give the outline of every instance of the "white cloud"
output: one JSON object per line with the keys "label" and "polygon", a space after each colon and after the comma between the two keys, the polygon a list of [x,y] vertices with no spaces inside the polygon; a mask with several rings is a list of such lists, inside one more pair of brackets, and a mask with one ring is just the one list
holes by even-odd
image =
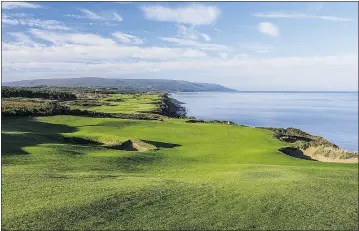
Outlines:
{"label": "white cloud", "polygon": [[123,21],[123,19],[118,13],[114,12],[113,15],[115,21]]}
{"label": "white cloud", "polygon": [[42,6],[40,5],[27,2],[2,2],[2,9],[7,9],[24,8],[42,8]]}
{"label": "white cloud", "polygon": [[187,27],[183,25],[176,25],[178,30],[177,31],[177,36],[181,38],[187,39],[196,40],[200,38],[202,38],[207,41],[210,41],[211,39],[212,38],[208,35],[204,33],[199,32],[199,31],[192,26],[191,27]]}
{"label": "white cloud", "polygon": [[252,15],[256,17],[269,18],[283,18],[302,19],[317,19],[330,21],[337,22],[345,22],[353,20],[350,18],[343,18],[334,16],[316,15],[311,15],[303,13],[285,12],[270,12],[266,13],[263,12],[259,13],[255,13]]}
{"label": "white cloud", "polygon": [[215,44],[201,43],[196,41],[185,39],[176,38],[170,37],[160,37],[159,39],[181,46],[188,46],[197,48],[203,50],[211,51],[230,50],[231,48],[225,45],[219,44]]}
{"label": "white cloud", "polygon": [[275,36],[275,37],[279,36],[279,30],[276,25],[272,24],[274,23],[266,22],[262,22],[260,23],[259,23],[257,28],[260,32],[271,36]]}
{"label": "white cloud", "polygon": [[92,11],[85,9],[81,9],[80,11],[85,14],[86,18],[96,20],[105,20],[105,18],[99,15]]}
{"label": "white cloud", "polygon": [[209,24],[214,23],[217,19],[220,14],[220,10],[217,7],[200,4],[189,5],[184,7],[172,8],[167,7],[159,5],[154,5],[142,6],[141,8],[146,18],[149,19],[159,21],[164,21],[180,23],[196,25]]}
{"label": "white cloud", "polygon": [[217,28],[213,28],[214,30],[218,32],[222,32],[223,31]]}
{"label": "white cloud", "polygon": [[[196,81],[202,81],[218,83],[241,89],[272,89],[276,90],[280,89],[309,90],[357,90],[358,78],[357,80],[358,72],[357,66],[358,60],[358,55],[298,57],[293,57],[262,59],[223,59],[221,58],[203,59],[175,60],[127,62],[119,61],[104,61],[96,63],[86,63],[73,61],[61,62],[50,62],[46,59],[38,60],[31,60],[28,62],[11,62],[6,54],[4,57],[4,75],[7,81],[19,78],[48,78],[49,76],[58,77],[102,76],[105,72],[107,77],[117,77],[131,74],[136,78],[153,78],[153,76],[160,78],[181,79],[193,81],[193,76],[196,76]],[[202,72],[207,69],[207,74],[200,78],[197,74]]]}
{"label": "white cloud", "polygon": [[85,19],[86,17],[82,15],[71,14],[67,14],[64,16],[69,17],[71,17],[79,19]]}
{"label": "white cloud", "polygon": [[116,21],[120,22],[124,20],[123,19],[121,15],[115,12],[102,12],[98,13],[91,11],[87,9],[80,9],[80,11],[84,14],[82,15],[72,14],[68,14],[64,16],[73,17],[79,19],[84,19],[99,20],[106,21],[104,20],[111,21]]}
{"label": "white cloud", "polygon": [[[218,44],[205,44],[195,41],[176,38],[162,38],[162,40],[183,46],[188,46],[192,48],[147,47],[118,44],[114,39],[87,33],[66,33],[31,29],[29,35],[19,32],[9,34],[16,40],[12,42],[3,41],[3,80],[7,81],[21,79],[61,77],[102,76],[106,73],[106,77],[118,77],[149,78],[166,78],[190,80],[211,82],[223,84],[240,89],[264,89],[345,90],[356,90],[358,71],[358,55],[293,57],[271,58],[250,58],[246,53],[234,53],[226,46]],[[263,51],[268,49],[268,45],[250,44],[241,44],[240,48],[244,50]],[[207,56],[203,49],[213,51],[219,51],[213,56]],[[45,45],[33,41],[46,41]],[[125,37],[132,41],[133,37]],[[205,75],[200,74],[205,70]]]}
{"label": "white cloud", "polygon": [[151,47],[142,48],[134,46],[123,46],[85,45],[75,44],[57,45],[42,47],[21,46],[14,44],[3,44],[3,60],[9,63],[21,63],[44,62],[48,63],[65,62],[71,63],[74,62],[80,62],[85,65],[89,65],[88,63],[96,62],[113,61],[121,62],[129,58],[157,60],[193,58],[206,57],[205,53],[193,49],[173,48]]}
{"label": "white cloud", "polygon": [[33,46],[42,46],[42,44],[37,43],[32,40],[29,36],[22,32],[8,32],[7,34],[11,35],[15,40],[15,43],[13,44],[24,46],[22,45]]}
{"label": "white cloud", "polygon": [[132,44],[139,45],[144,43],[145,42],[141,39],[135,36],[128,34],[127,34],[120,32],[116,32],[112,34],[115,37],[122,43],[127,44]]}
{"label": "white cloud", "polygon": [[185,48],[148,47],[141,47],[126,45],[120,45],[110,38],[106,38],[93,34],[69,33],[57,33],[49,31],[44,31],[33,29],[29,31],[33,37],[52,43],[49,45],[36,46],[11,42],[3,42],[3,57],[6,62],[26,63],[37,62],[43,62],[47,63],[58,62],[102,62],[105,60],[120,61],[128,58],[145,59],[154,59],[158,60],[165,59],[180,59],[205,57],[206,53],[195,49]]}
{"label": "white cloud", "polygon": [[201,33],[201,35],[206,41],[210,41],[211,39],[212,38],[208,35],[203,33]]}
{"label": "white cloud", "polygon": [[[33,16],[31,14],[23,13],[8,13],[7,12],[6,17],[10,18],[13,17],[18,17],[22,18],[25,17],[29,17]],[[3,16],[4,18],[4,15]]]}
{"label": "white cloud", "polygon": [[31,18],[25,18],[26,16],[24,15],[20,15],[22,16],[17,18],[13,16],[17,16],[15,15],[10,15],[4,14],[2,17],[2,22],[3,24],[14,25],[20,25],[32,27],[36,27],[49,30],[71,30],[71,28],[67,26],[62,22],[54,20],[43,20]]}
{"label": "white cloud", "polygon": [[110,46],[112,45],[116,45],[116,44],[113,40],[101,37],[101,36],[94,34],[69,33],[57,33],[46,31],[39,30],[35,29],[31,29],[30,32],[31,34],[40,39],[45,40],[52,43],[56,45],[67,45],[71,44],[84,45],[106,45]]}
{"label": "white cloud", "polygon": [[182,38],[195,40],[198,39],[199,33],[194,27],[187,27],[183,25],[176,25],[177,27],[177,36],[178,36]]}

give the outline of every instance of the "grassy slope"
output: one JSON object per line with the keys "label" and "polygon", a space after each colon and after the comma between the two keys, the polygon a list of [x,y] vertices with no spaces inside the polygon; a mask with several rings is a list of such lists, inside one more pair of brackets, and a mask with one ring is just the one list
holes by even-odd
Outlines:
{"label": "grassy slope", "polygon": [[[270,131],[219,124],[188,124],[178,119],[168,119],[163,122],[63,116],[36,118],[3,119],[2,138],[2,222],[3,228],[14,229],[202,229],[333,229],[357,229],[358,216],[358,171],[356,164],[334,164],[295,159],[276,151],[284,144],[273,138]],[[133,138],[147,140],[161,147],[159,151],[132,152],[109,149],[104,146],[117,143]],[[79,137],[71,140],[62,137]]]}
{"label": "grassy slope", "polygon": [[[11,229],[188,229],[194,228],[229,229],[351,229],[357,228],[357,165],[329,164],[300,160],[286,156],[277,151],[283,144],[273,138],[269,131],[217,124],[185,124],[183,120],[143,121],[65,116],[56,117],[4,119],[2,132],[3,188],[3,227]],[[111,99],[123,99],[120,103],[99,98],[98,102],[110,102],[111,106],[86,107],[92,111],[115,113],[136,113],[154,110],[159,98],[155,95],[134,97],[130,95],[112,95]],[[129,152],[107,148],[129,139],[140,139],[160,147],[159,151]]]}

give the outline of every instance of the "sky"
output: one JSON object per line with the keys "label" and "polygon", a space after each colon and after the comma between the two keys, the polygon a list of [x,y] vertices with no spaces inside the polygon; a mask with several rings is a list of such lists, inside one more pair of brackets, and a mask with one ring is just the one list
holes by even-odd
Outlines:
{"label": "sky", "polygon": [[354,2],[2,2],[2,82],[44,78],[72,78],[79,77],[175,79],[196,82],[215,83],[240,90],[358,90],[358,3]]}

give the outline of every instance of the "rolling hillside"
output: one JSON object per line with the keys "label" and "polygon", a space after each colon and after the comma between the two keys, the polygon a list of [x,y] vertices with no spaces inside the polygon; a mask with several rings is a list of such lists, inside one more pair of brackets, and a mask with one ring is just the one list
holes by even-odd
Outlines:
{"label": "rolling hillside", "polygon": [[86,77],[81,78],[53,79],[47,79],[25,80],[20,81],[8,82],[3,83],[4,86],[12,86],[31,87],[43,85],[45,86],[68,87],[89,87],[93,88],[106,87],[117,88],[121,90],[155,91],[168,92],[174,92],[178,91],[187,92],[199,92],[208,91],[225,92],[236,91],[236,90],[227,88],[220,85],[215,84],[203,83],[196,83],[179,80],[151,79],[110,79],[106,78]]}
{"label": "rolling hillside", "polygon": [[2,130],[2,227],[7,230],[210,230],[358,230],[358,172],[356,164],[323,163],[287,156],[277,150],[285,144],[274,138],[270,131],[224,124],[192,124],[180,119],[166,119],[159,121],[126,120],[109,118],[95,118],[76,116],[33,117],[6,118]]}

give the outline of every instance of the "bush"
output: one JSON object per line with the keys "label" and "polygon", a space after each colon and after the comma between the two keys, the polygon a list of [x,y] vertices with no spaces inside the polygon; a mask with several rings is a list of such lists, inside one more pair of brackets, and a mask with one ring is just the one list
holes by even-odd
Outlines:
{"label": "bush", "polygon": [[[209,121],[194,119],[190,119],[185,122],[190,123],[215,123],[224,124],[237,125],[237,124],[231,121],[227,121],[223,120],[224,121],[218,120],[209,120]],[[241,125],[239,126],[243,126],[245,125]]]}
{"label": "bush", "polygon": [[35,88],[17,87],[5,87],[5,86],[1,88],[2,94],[2,98],[18,97],[29,98],[39,98],[43,99],[60,100],[71,100],[76,99],[76,95],[71,93],[67,92],[58,91],[50,89]]}

